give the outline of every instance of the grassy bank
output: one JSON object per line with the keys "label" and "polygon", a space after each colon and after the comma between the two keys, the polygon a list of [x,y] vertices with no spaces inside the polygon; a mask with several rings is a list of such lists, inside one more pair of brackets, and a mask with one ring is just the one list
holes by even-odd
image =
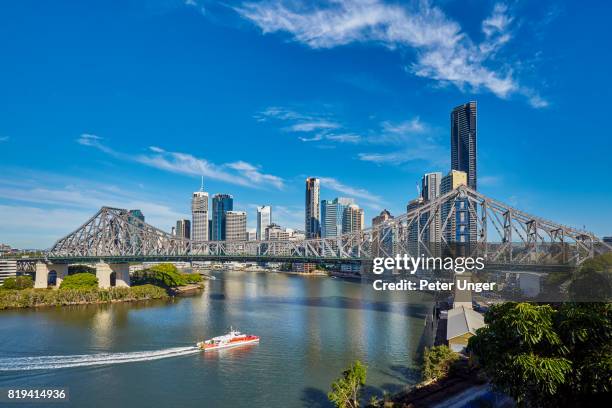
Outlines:
{"label": "grassy bank", "polygon": [[44,306],[57,306],[83,304],[108,303],[122,301],[132,301],[158,299],[168,298],[169,296],[165,289],[154,285],[147,284],[145,285],[130,287],[114,287],[106,289],[95,288],[64,289],[64,288],[56,290],[46,289],[0,290],[0,309],[37,307]]}

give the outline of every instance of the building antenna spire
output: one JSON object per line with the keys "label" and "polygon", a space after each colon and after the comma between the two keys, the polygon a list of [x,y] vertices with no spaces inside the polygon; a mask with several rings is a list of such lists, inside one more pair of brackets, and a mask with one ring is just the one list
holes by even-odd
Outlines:
{"label": "building antenna spire", "polygon": [[201,186],[200,191],[203,192],[204,190],[204,177],[202,174],[201,179]]}

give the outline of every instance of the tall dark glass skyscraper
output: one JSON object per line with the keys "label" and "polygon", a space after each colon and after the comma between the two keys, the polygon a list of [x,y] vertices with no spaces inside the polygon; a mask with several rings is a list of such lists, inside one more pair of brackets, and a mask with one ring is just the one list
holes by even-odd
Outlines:
{"label": "tall dark glass skyscraper", "polygon": [[451,169],[465,172],[467,175],[467,182],[469,187],[476,190],[477,186],[477,105],[476,101],[471,101],[467,103],[456,107],[451,111]]}
{"label": "tall dark glass skyscraper", "polygon": [[212,235],[211,240],[216,241],[221,241],[226,239],[226,211],[233,211],[233,197],[228,194],[215,194],[212,199]]}

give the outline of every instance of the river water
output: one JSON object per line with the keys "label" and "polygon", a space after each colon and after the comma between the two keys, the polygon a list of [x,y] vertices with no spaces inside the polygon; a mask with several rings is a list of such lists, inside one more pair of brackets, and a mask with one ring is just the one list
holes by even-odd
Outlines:
{"label": "river water", "polygon": [[[208,281],[202,294],[173,300],[4,311],[0,311],[0,388],[68,388],[69,402],[53,406],[100,407],[328,407],[327,394],[331,383],[353,360],[360,359],[368,365],[366,394],[382,395],[383,391],[394,392],[420,379],[415,357],[422,338],[426,314],[431,304],[426,294],[407,292],[375,292],[370,284],[350,280],[269,273],[220,271],[213,274],[217,279]],[[213,352],[201,352],[193,348],[195,341],[227,333],[230,326],[261,337],[260,344]]]}

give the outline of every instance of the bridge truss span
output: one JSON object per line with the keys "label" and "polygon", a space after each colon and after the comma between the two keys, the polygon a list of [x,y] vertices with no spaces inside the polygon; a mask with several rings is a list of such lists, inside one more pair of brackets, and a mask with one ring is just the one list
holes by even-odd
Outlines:
{"label": "bridge truss span", "polygon": [[612,251],[611,247],[591,233],[558,224],[540,217],[536,217],[486,196],[465,186],[461,187],[374,227],[337,237],[294,240],[248,241],[194,241],[171,235],[132,216],[127,210],[105,206],[72,233],[57,241],[47,254],[48,259],[97,259],[128,258],[136,260],[153,259],[239,259],[324,261],[367,261],[375,257],[414,256],[441,256],[447,254],[457,256],[482,256],[487,262],[498,264],[578,265],[588,258],[604,252]]}

